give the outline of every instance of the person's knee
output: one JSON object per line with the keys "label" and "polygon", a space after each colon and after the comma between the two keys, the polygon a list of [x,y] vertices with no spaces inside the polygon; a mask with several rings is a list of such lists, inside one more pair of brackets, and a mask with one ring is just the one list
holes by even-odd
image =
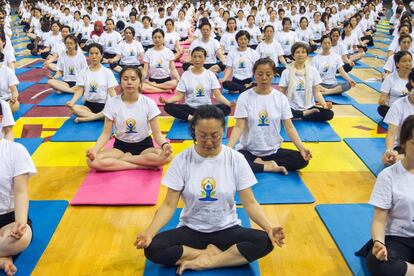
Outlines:
{"label": "person's knee", "polygon": [[327,121],[332,120],[334,116],[334,112],[331,110],[325,110],[325,120]]}
{"label": "person's knee", "polygon": [[164,105],[164,108],[165,112],[171,115],[171,111],[172,113],[174,108],[173,104],[167,103]]}
{"label": "person's knee", "polygon": [[169,256],[167,254],[163,254],[166,252],[161,252],[164,250],[154,245],[154,240],[148,247],[144,249],[144,254],[147,259],[156,264],[158,264],[168,266],[173,266],[175,265],[175,261],[171,260]]}
{"label": "person's knee", "polygon": [[251,252],[241,252],[242,255],[250,262],[251,262],[258,259],[263,257],[270,253],[273,249],[274,248],[271,241],[268,236],[266,232],[259,230],[257,230],[251,234],[252,238],[251,242],[254,244],[254,248],[252,248]]}
{"label": "person's knee", "polygon": [[367,268],[371,275],[380,276],[404,276],[406,273],[407,269],[407,265],[405,261],[401,260],[397,260],[379,261],[375,256],[370,253],[367,257],[366,260]]}
{"label": "person's knee", "polygon": [[346,83],[341,84],[341,91],[342,89],[341,93],[344,92],[345,92],[351,89],[351,84],[348,82],[344,82]]}

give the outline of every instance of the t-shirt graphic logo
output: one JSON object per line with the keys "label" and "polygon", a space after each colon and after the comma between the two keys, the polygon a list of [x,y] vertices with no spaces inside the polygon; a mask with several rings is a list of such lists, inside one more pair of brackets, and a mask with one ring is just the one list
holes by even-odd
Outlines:
{"label": "t-shirt graphic logo", "polygon": [[156,66],[154,67],[158,68],[162,68],[162,64],[163,64],[162,60],[159,60],[156,64]]}
{"label": "t-shirt graphic logo", "polygon": [[134,56],[134,52],[131,48],[128,54],[130,55],[128,56]]}
{"label": "t-shirt graphic logo", "polygon": [[92,93],[97,93],[98,89],[98,84],[96,82],[92,81],[91,83],[90,81],[89,88],[89,92]]}
{"label": "t-shirt graphic logo", "polygon": [[69,75],[75,75],[75,68],[70,66],[68,69],[69,69]]}
{"label": "t-shirt graphic logo", "polygon": [[112,47],[112,41],[108,41],[108,47]]}
{"label": "t-shirt graphic logo", "polygon": [[411,93],[406,89],[404,89],[401,93],[401,97],[403,97]]}
{"label": "t-shirt graphic logo", "polygon": [[288,39],[285,41],[285,45],[290,45],[290,41]]}
{"label": "t-shirt graphic logo", "polygon": [[181,28],[180,27],[179,32],[183,32],[183,28]]}
{"label": "t-shirt graphic logo", "polygon": [[327,73],[329,69],[329,64],[328,63],[324,63],[322,69],[322,73]]}
{"label": "t-shirt graphic logo", "polygon": [[204,88],[202,84],[200,84],[195,87],[196,97],[201,97],[205,96],[205,92]]}
{"label": "t-shirt graphic logo", "polygon": [[259,118],[259,122],[258,126],[269,126],[268,112],[265,110],[261,110],[263,111],[260,111],[258,116]]}
{"label": "t-shirt graphic logo", "polygon": [[245,58],[240,58],[239,61],[239,68],[241,69],[246,68],[246,63],[244,59]]}
{"label": "t-shirt graphic logo", "polygon": [[230,41],[230,45],[233,46],[235,45],[235,40],[231,39]]}
{"label": "t-shirt graphic logo", "polygon": [[215,189],[216,187],[216,183],[215,179],[211,177],[206,177],[208,178],[204,178],[201,183],[201,198],[198,199],[201,201],[217,201],[217,198],[215,198],[216,193]]}
{"label": "t-shirt graphic logo", "polygon": [[127,130],[126,133],[130,134],[131,133],[137,133],[136,128],[136,120],[131,118],[130,118],[125,121],[125,122]]}
{"label": "t-shirt graphic logo", "polygon": [[297,87],[296,90],[299,91],[304,91],[305,89],[304,80],[300,79],[299,79],[297,83]]}
{"label": "t-shirt graphic logo", "polygon": [[173,45],[171,44],[173,44],[173,40],[171,38],[169,41],[169,44]]}

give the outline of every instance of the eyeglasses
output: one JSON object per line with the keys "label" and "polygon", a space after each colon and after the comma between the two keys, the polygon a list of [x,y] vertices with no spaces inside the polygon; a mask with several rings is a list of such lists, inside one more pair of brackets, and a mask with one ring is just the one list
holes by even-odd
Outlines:
{"label": "eyeglasses", "polygon": [[197,140],[201,141],[205,141],[210,140],[215,142],[216,141],[220,140],[222,138],[222,134],[217,134],[209,135],[197,133],[195,133],[195,137],[196,135]]}

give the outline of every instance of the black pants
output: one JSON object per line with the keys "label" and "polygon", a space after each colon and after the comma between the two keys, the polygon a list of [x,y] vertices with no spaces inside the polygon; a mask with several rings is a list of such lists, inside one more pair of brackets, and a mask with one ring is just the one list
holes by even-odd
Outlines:
{"label": "black pants", "polygon": [[[187,121],[189,115],[194,115],[196,108],[194,108],[188,105],[184,104],[178,104],[168,103],[170,104],[165,104],[164,109],[168,114],[178,119],[185,121]],[[215,106],[222,110],[225,116],[227,116],[230,114],[231,110],[232,109],[228,106],[223,104],[220,104],[215,105]]]}
{"label": "black pants", "polygon": [[224,81],[222,85],[224,86],[222,87],[230,91],[235,91],[241,93],[245,91],[250,88],[251,88],[251,86],[247,87],[244,85],[249,84],[251,84],[253,80],[252,78],[248,78],[243,80],[240,80],[234,77],[233,77],[231,81]]}
{"label": "black pants", "polygon": [[325,109],[318,107],[314,106],[309,109],[318,109],[319,111],[306,116],[303,115],[303,111],[300,111],[292,109],[291,110],[294,118],[300,118],[305,121],[325,122],[330,120],[333,118],[334,114],[332,110]]}
{"label": "black pants", "polygon": [[104,60],[105,59],[111,59],[115,57],[116,55],[117,54],[105,53],[103,55]]}
{"label": "black pants", "polygon": [[204,233],[193,230],[187,227],[181,227],[171,230],[159,233],[154,237],[149,247],[144,250],[146,257],[151,261],[158,264],[169,266],[174,266],[181,257],[183,253],[183,246],[187,246],[196,249],[205,249],[210,244],[217,246],[220,250],[224,251],[234,245],[236,245],[240,253],[247,261],[251,262],[265,256],[273,250],[273,246],[267,235],[264,231],[236,226],[227,229],[211,233]]}
{"label": "black pants", "polygon": [[313,45],[309,44],[309,52],[312,53],[316,51],[318,47],[317,45]]}
{"label": "black pants", "polygon": [[281,76],[282,72],[287,68],[283,66],[277,66],[276,69],[276,71],[279,76]]}
{"label": "black pants", "polygon": [[[215,64],[213,63],[206,63],[202,66],[207,70],[216,65],[219,66],[220,70],[220,71],[224,71],[226,66],[221,62],[219,62]],[[184,71],[187,71],[188,69],[192,64],[187,62],[185,62],[182,67]]]}
{"label": "black pants", "polygon": [[349,72],[353,69],[353,66],[349,65],[348,63],[344,63],[343,67],[344,71],[348,73]]}
{"label": "black pants", "polygon": [[387,113],[390,108],[389,106],[383,105],[379,105],[377,109],[378,114],[382,117],[385,118],[385,117]]}
{"label": "black pants", "polygon": [[[283,166],[289,171],[294,171],[299,170],[307,166],[309,162],[303,159],[303,158],[299,151],[287,149],[280,148],[275,154],[260,157],[263,161],[275,161],[279,166]],[[243,154],[252,169],[254,173],[264,172],[264,165],[256,163],[254,163],[254,160],[259,157],[252,154],[248,151],[244,150],[239,150],[239,152]]]}
{"label": "black pants", "polygon": [[406,274],[407,270],[407,266],[406,262],[413,263],[414,261],[414,238],[410,238],[394,236],[385,236],[385,244],[387,249],[388,257],[388,261],[380,261],[372,254],[372,250],[373,244],[372,240],[367,243],[361,250],[355,254],[365,258],[368,270],[371,275],[380,276],[402,276]]}
{"label": "black pants", "polygon": [[370,46],[374,46],[374,42],[372,36],[368,35],[361,37],[361,41],[363,41],[368,40],[368,41],[367,45]]}

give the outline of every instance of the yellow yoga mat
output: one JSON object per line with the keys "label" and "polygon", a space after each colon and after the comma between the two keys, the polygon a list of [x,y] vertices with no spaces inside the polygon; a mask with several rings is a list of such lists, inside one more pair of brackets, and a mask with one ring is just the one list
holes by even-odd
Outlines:
{"label": "yellow yoga mat", "polygon": [[86,161],[86,150],[91,148],[96,144],[93,142],[46,142],[41,145],[37,150],[33,156],[34,161],[36,166],[42,167],[77,166],[87,166]]}
{"label": "yellow yoga mat", "polygon": [[377,134],[377,124],[370,119],[365,116],[361,113],[361,116],[357,117],[334,117],[334,119],[330,121],[330,124],[341,138],[368,138],[385,137],[385,134]]}
{"label": "yellow yoga mat", "polygon": [[16,125],[13,127],[13,131],[15,138],[19,138],[24,137],[24,135],[23,131],[25,126],[30,128],[30,125],[42,125],[42,130],[40,138],[44,138],[52,136],[56,131],[56,130],[60,128],[67,119],[68,118],[62,117],[50,118],[46,117],[42,118],[32,117],[21,117],[20,119],[16,121]]}

